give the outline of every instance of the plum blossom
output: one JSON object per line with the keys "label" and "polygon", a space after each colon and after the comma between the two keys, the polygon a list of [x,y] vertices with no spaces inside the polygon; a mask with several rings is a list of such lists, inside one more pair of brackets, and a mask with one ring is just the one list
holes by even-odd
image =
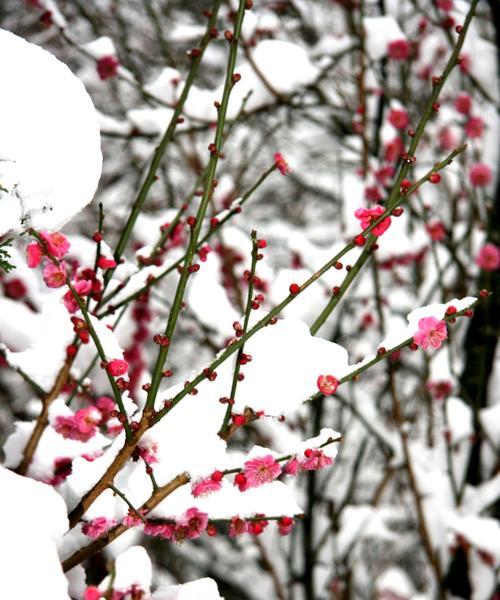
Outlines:
{"label": "plum blossom", "polygon": [[[378,205],[369,209],[363,207],[356,209],[354,216],[360,220],[362,229],[366,229],[386,211],[382,206]],[[391,219],[388,215],[372,229],[371,233],[376,236],[382,235],[389,227],[391,223]]]}
{"label": "plum blossom", "polygon": [[394,162],[400,157],[404,150],[404,143],[399,135],[389,142],[385,144],[384,151],[384,160],[387,162]]}
{"label": "plum blossom", "polygon": [[43,253],[41,248],[38,243],[32,243],[27,246],[26,250],[27,256],[27,263],[29,268],[36,268],[40,264],[42,257]]}
{"label": "plum blossom", "polygon": [[472,100],[469,94],[463,92],[458,94],[455,100],[454,106],[455,110],[461,114],[465,115],[470,113],[472,106]]}
{"label": "plum blossom", "polygon": [[[248,533],[255,535],[260,535],[269,524],[269,521],[260,518],[258,519],[252,520],[248,522]],[[265,515],[256,515],[256,517],[262,517]]]}
{"label": "plum blossom", "polygon": [[44,268],[43,273],[43,278],[47,286],[51,288],[58,288],[64,285],[66,281],[66,271],[64,262],[57,266],[52,263],[48,263]]}
{"label": "plum blossom", "polygon": [[[83,279],[85,280],[80,280],[72,284],[74,289],[79,296],[87,296],[92,290],[92,282],[89,280]],[[74,314],[78,309],[78,304],[71,291],[67,291],[63,297],[63,302],[66,308],[70,314]]]}
{"label": "plum blossom", "polygon": [[54,427],[55,431],[67,439],[77,440],[85,442],[92,438],[95,434],[97,430],[97,426],[101,420],[101,413],[94,407],[89,407],[78,410],[73,416],[64,416],[60,415],[56,417]]}
{"label": "plum blossom", "polygon": [[282,471],[281,467],[274,457],[270,455],[259,457],[257,457],[244,463],[244,469],[243,473],[246,479],[247,489],[253,487],[258,487],[275,479],[280,475]]}
{"label": "plum blossom", "polygon": [[229,537],[233,538],[248,532],[248,524],[246,520],[241,518],[238,516],[234,516],[231,520],[229,527]]}
{"label": "plum blossom", "polygon": [[103,597],[100,591],[97,587],[93,586],[90,586],[86,588],[84,593],[83,600],[99,600]]}
{"label": "plum blossom", "polygon": [[291,532],[294,527],[295,523],[294,519],[291,517],[285,516],[280,518],[277,522],[278,529],[278,533],[282,536],[286,536]]}
{"label": "plum blossom", "polygon": [[286,464],[283,470],[285,474],[289,475],[294,476],[298,473],[300,468],[300,464],[299,460],[295,457],[292,457]]}
{"label": "plum blossom", "polygon": [[436,241],[441,241],[445,238],[446,232],[445,228],[442,222],[438,221],[426,224],[426,230],[431,240]]}
{"label": "plum blossom", "polygon": [[388,116],[388,120],[391,125],[397,129],[402,130],[406,129],[410,123],[410,119],[408,114],[406,110],[396,109],[390,109]]}
{"label": "plum blossom", "polygon": [[436,319],[435,317],[424,317],[418,321],[418,330],[413,337],[414,343],[425,349],[429,348],[429,346],[435,349],[439,349],[441,347],[442,343],[447,337],[446,321]]}
{"label": "plum blossom", "polygon": [[222,485],[220,480],[215,480],[211,477],[205,479],[197,481],[192,484],[191,492],[194,497],[206,496],[221,489]]}
{"label": "plum blossom", "polygon": [[464,126],[464,130],[468,138],[478,138],[482,136],[484,131],[484,121],[479,117],[470,117]]}
{"label": "plum blossom", "polygon": [[389,57],[394,60],[403,61],[409,59],[411,47],[408,41],[404,39],[399,39],[393,41],[389,43],[387,48]]}
{"label": "plum blossom", "polygon": [[107,269],[116,267],[116,261],[113,259],[109,259],[103,256],[100,256],[97,262],[97,266],[101,269],[105,270]]}
{"label": "plum blossom", "polygon": [[208,514],[200,511],[195,506],[187,510],[180,522],[180,526],[188,526],[188,539],[194,539],[200,537],[207,527],[208,521]]}
{"label": "plum blossom", "polygon": [[324,468],[333,464],[333,459],[325,454],[321,449],[307,449],[303,452],[306,458],[301,463],[301,468],[308,471],[315,470],[319,470]]}
{"label": "plum blossom", "polygon": [[93,540],[97,539],[105,534],[108,530],[116,525],[116,521],[113,519],[108,519],[105,517],[98,517],[83,524],[81,529],[83,533]]}
{"label": "plum blossom", "polygon": [[138,448],[138,452],[139,456],[143,459],[145,463],[149,464],[153,464],[158,462],[157,454],[158,450],[158,445],[155,441],[151,440],[142,440]]}
{"label": "plum blossom", "polygon": [[500,247],[494,244],[490,243],[486,243],[480,250],[478,255],[476,259],[476,263],[479,267],[485,271],[493,271],[497,270],[500,266]]}
{"label": "plum blossom", "polygon": [[337,379],[331,375],[320,375],[317,380],[317,386],[320,392],[325,395],[331,395],[335,393],[338,387],[339,383],[338,379]]}
{"label": "plum blossom", "polygon": [[433,382],[431,381],[427,382],[426,387],[434,398],[437,400],[441,400],[451,395],[453,388],[452,382],[445,380]]}
{"label": "plum blossom", "polygon": [[40,236],[47,246],[50,255],[58,259],[62,258],[68,251],[71,245],[69,241],[63,233],[57,232],[50,233],[45,231],[40,232]]}
{"label": "plum blossom", "polygon": [[[175,525],[167,523],[147,522],[144,527],[144,533],[151,536],[155,537],[159,537],[163,539],[172,539],[173,535],[174,535]],[[134,518],[134,517],[130,517],[130,523]],[[135,519],[139,520],[136,516]]]}
{"label": "plum blossom", "polygon": [[277,152],[274,155],[275,164],[281,174],[285,176],[291,173],[291,170],[286,160],[281,153]]}
{"label": "plum blossom", "polygon": [[119,359],[112,359],[107,365],[106,369],[109,374],[114,377],[124,375],[128,370],[129,365],[125,360]]}
{"label": "plum blossom", "polygon": [[108,55],[101,58],[97,61],[96,68],[99,76],[101,80],[105,80],[116,76],[118,72],[118,68],[120,64],[119,60],[114,55]]}
{"label": "plum blossom", "polygon": [[64,481],[71,474],[72,470],[72,459],[68,457],[61,457],[54,460],[54,474],[52,478],[47,483],[54,486],[58,485]]}
{"label": "plum blossom", "polygon": [[487,165],[483,163],[475,163],[470,167],[469,174],[469,180],[472,186],[477,187],[485,187],[491,182],[492,178],[492,173],[491,168]]}

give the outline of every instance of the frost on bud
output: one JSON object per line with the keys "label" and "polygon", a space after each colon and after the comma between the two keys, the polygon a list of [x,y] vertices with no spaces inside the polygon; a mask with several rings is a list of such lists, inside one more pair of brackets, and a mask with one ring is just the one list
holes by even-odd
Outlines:
{"label": "frost on bud", "polygon": [[320,392],[325,395],[331,395],[335,393],[338,387],[339,382],[336,378],[331,375],[320,375],[317,380],[317,386]]}

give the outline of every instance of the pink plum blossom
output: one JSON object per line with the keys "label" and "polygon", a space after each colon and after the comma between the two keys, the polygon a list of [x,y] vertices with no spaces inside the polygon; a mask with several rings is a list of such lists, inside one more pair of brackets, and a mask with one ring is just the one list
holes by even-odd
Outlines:
{"label": "pink plum blossom", "polygon": [[[87,296],[91,292],[92,288],[92,282],[89,280],[80,280],[73,283],[73,287],[79,296]],[[63,297],[63,302],[66,308],[70,314],[74,314],[78,309],[78,304],[71,291],[67,291]]]}
{"label": "pink plum blossom", "polygon": [[436,319],[435,317],[424,317],[419,320],[418,325],[418,330],[413,337],[414,343],[425,349],[431,347],[438,350],[441,347],[442,343],[447,337],[447,330],[445,321]]}
{"label": "pink plum blossom", "polygon": [[51,288],[58,288],[64,285],[66,281],[66,271],[64,263],[61,263],[58,267],[52,263],[48,263],[44,268],[43,273],[43,278],[47,286]]}
{"label": "pink plum blossom", "polygon": [[274,155],[275,164],[278,169],[282,175],[286,176],[287,175],[291,172],[291,170],[286,160],[281,153],[277,152]]}
{"label": "pink plum blossom", "polygon": [[408,41],[404,39],[399,39],[393,41],[389,43],[387,48],[389,57],[394,60],[403,61],[409,59],[411,47]]}
{"label": "pink plum blossom", "polygon": [[209,478],[198,481],[192,484],[191,493],[195,497],[206,496],[221,489],[222,485],[220,481],[214,481],[210,476]]}
{"label": "pink plum blossom", "polygon": [[262,457],[257,457],[244,463],[244,471],[243,473],[246,478],[248,487],[257,487],[276,479],[281,474],[282,470],[280,464],[276,461],[274,457],[270,455],[267,455]]}
{"label": "pink plum blossom", "polygon": [[144,527],[144,533],[151,536],[155,537],[159,537],[163,539],[172,539],[174,534],[175,526],[174,524],[165,523],[147,522]]}
{"label": "pink plum blossom", "polygon": [[70,247],[70,242],[63,233],[57,232],[50,233],[45,231],[40,232],[40,236],[47,246],[48,251],[50,255],[58,259],[62,258],[68,251]]}
{"label": "pink plum blossom", "polygon": [[473,139],[478,138],[482,136],[484,131],[484,121],[479,117],[470,117],[467,121],[464,126],[464,130],[467,136],[468,137]]}
{"label": "pink plum blossom", "polygon": [[105,270],[110,268],[114,268],[116,266],[116,262],[114,259],[110,259],[103,257],[105,256],[100,256],[97,262],[97,266],[102,269]]}
{"label": "pink plum blossom", "polygon": [[478,255],[476,259],[476,263],[482,270],[487,271],[496,271],[500,266],[500,247],[492,243],[486,243],[480,250]]}
{"label": "pink plum blossom", "polygon": [[112,359],[108,364],[106,368],[109,374],[115,377],[123,375],[127,373],[129,365],[125,360],[119,359]]}
{"label": "pink plum blossom", "polygon": [[[358,208],[353,215],[360,220],[362,229],[366,229],[386,211],[382,206],[378,205],[372,208]],[[388,215],[370,231],[376,236],[380,236],[388,229],[391,223],[391,219]]]}
{"label": "pink plum blossom", "polygon": [[297,457],[292,457],[286,464],[283,470],[285,474],[293,476],[295,476],[298,472],[300,468],[300,463]]}
{"label": "pink plum blossom", "polygon": [[94,407],[91,407],[78,410],[73,416],[64,416],[60,415],[55,418],[54,430],[65,438],[85,442],[92,438],[95,434],[97,430],[97,425],[101,420],[101,413]]}
{"label": "pink plum blossom", "polygon": [[118,58],[113,55],[108,55],[101,58],[97,61],[96,68],[99,76],[101,80],[106,80],[112,78],[116,76],[118,72],[118,68],[120,64]]}
{"label": "pink plum blossom", "polygon": [[26,250],[27,256],[27,263],[29,268],[36,268],[40,263],[43,255],[41,247],[38,243],[32,243],[27,246]]}
{"label": "pink plum blossom", "polygon": [[233,538],[248,532],[248,524],[246,520],[241,518],[238,516],[234,516],[231,520],[229,527],[229,537]]}
{"label": "pink plum blossom", "polygon": [[195,539],[201,536],[206,529],[208,522],[208,514],[200,511],[196,507],[192,507],[185,512],[184,518],[181,522],[181,524],[186,524],[190,530],[188,535],[189,539]]}
{"label": "pink plum blossom", "polygon": [[108,530],[116,525],[116,521],[113,519],[108,519],[105,517],[99,517],[87,522],[82,525],[82,532],[90,538],[94,540],[99,538],[103,536]]}
{"label": "pink plum blossom", "polygon": [[99,600],[103,597],[100,591],[97,587],[93,586],[90,586],[85,589],[84,593],[83,600]]}
{"label": "pink plum blossom", "polygon": [[454,106],[456,111],[464,115],[469,114],[471,110],[472,106],[472,100],[469,94],[463,92],[458,94],[455,100]]}
{"label": "pink plum blossom", "polygon": [[325,454],[321,449],[307,449],[303,452],[306,458],[301,463],[301,468],[305,470],[319,470],[324,468],[333,464],[333,459]]}
{"label": "pink plum blossom", "polygon": [[148,464],[152,464],[158,462],[157,454],[158,450],[158,445],[155,441],[147,440],[149,441],[142,440],[138,448],[138,452],[140,457]]}
{"label": "pink plum blossom", "polygon": [[439,221],[435,221],[426,225],[426,230],[431,240],[436,241],[442,241],[446,235],[446,231],[443,223]]}
{"label": "pink plum blossom", "polygon": [[408,114],[406,110],[398,109],[390,109],[388,116],[388,120],[391,125],[397,129],[402,130],[406,129],[410,123],[410,119]]}
{"label": "pink plum blossom", "polygon": [[280,518],[277,522],[278,529],[278,533],[282,536],[286,536],[291,532],[294,527],[295,523],[294,518],[285,516]]}
{"label": "pink plum blossom", "polygon": [[487,165],[483,163],[475,163],[470,167],[469,174],[469,180],[472,186],[477,187],[485,187],[491,182],[492,178],[492,173],[491,168]]}

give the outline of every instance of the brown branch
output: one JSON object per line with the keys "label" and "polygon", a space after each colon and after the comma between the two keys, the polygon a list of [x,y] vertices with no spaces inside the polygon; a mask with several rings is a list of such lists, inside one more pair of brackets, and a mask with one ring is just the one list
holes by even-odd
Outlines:
{"label": "brown branch", "polygon": [[134,451],[142,435],[151,425],[154,412],[150,409],[145,409],[142,417],[139,426],[130,439],[125,442],[125,444],[106,471],[96,484],[84,495],[76,507],[70,513],[68,517],[70,529],[74,528],[86,511],[93,503],[113,482],[116,475],[124,466]]}
{"label": "brown branch", "polygon": [[408,433],[406,429],[402,412],[400,400],[396,389],[394,367],[389,365],[388,373],[389,375],[389,388],[393,403],[393,408],[394,418],[401,440],[405,462],[405,466],[408,476],[410,488],[413,496],[417,518],[419,532],[425,552],[435,575],[438,592],[438,597],[442,600],[446,599],[443,576],[439,559],[433,548],[426,520],[422,503],[422,496],[419,490],[413,466],[408,443]]}
{"label": "brown branch", "polygon": [[[119,524],[111,529],[102,537],[95,540],[90,544],[78,550],[62,562],[63,571],[67,572],[88,558],[101,550],[128,530],[129,526],[123,524]],[[151,496],[138,510],[141,514],[145,514],[153,509],[163,500],[177,489],[190,481],[188,473],[182,473],[165,485],[157,489]]]}
{"label": "brown branch", "polygon": [[42,410],[38,417],[32,433],[24,449],[22,461],[17,469],[17,473],[25,476],[30,465],[39,442],[49,422],[48,417],[49,408],[53,401],[58,397],[68,378],[73,361],[73,357],[68,356],[63,366],[57,376],[54,384],[51,390],[43,399]]}
{"label": "brown branch", "polygon": [[255,545],[259,551],[262,564],[264,570],[268,572],[273,583],[274,588],[277,599],[282,600],[286,600],[286,594],[284,590],[272,561],[269,556],[264,546],[258,537],[254,537],[253,541]]}

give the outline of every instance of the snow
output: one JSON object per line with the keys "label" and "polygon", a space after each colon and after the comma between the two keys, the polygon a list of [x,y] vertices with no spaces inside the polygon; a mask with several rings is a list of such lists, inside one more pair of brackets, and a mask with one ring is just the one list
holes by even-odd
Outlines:
{"label": "snow", "polygon": [[341,558],[345,557],[356,543],[363,541],[364,538],[373,537],[380,539],[385,539],[392,540],[396,535],[388,530],[383,519],[384,514],[383,510],[367,505],[348,505],[342,512],[339,531],[336,540],[338,556]]}
{"label": "snow", "polygon": [[[29,476],[42,481],[49,481],[54,476],[54,468],[56,459],[63,458],[74,458],[85,454],[91,456],[100,454],[103,446],[107,443],[106,437],[98,433],[85,443],[76,440],[66,439],[55,431],[52,427],[47,427],[42,435],[28,472]],[[14,430],[7,439],[3,448],[5,455],[4,466],[11,468],[15,468],[21,463],[23,451],[34,427],[34,422],[16,422]],[[60,407],[65,405],[62,400],[54,402],[49,412],[52,420],[55,413],[64,414]],[[67,409],[67,414],[71,414],[71,410]]]}
{"label": "snow", "polygon": [[144,86],[144,90],[148,93],[154,96],[163,102],[168,104],[172,104],[177,101],[179,93],[178,92],[182,87],[181,76],[179,72],[175,69],[168,67],[163,69],[157,77],[150,83]]}
{"label": "snow", "polygon": [[500,523],[495,519],[490,517],[474,516],[473,515],[461,516],[457,516],[449,519],[448,525],[449,529],[464,536],[472,545],[478,549],[488,552],[494,557],[496,564],[500,563]]}
{"label": "snow", "polygon": [[[289,95],[314,82],[319,74],[319,70],[311,61],[306,51],[297,44],[281,40],[262,40],[250,51],[252,60],[267,82],[280,94]],[[276,98],[253,68],[249,61],[244,60],[236,66],[235,72],[241,74],[241,79],[232,91],[228,108],[228,119],[234,119],[240,111],[245,99],[251,93],[245,106],[247,111],[253,111],[263,106],[274,102]],[[217,89],[208,94],[206,90],[199,90],[189,96],[186,102],[186,114],[203,119],[214,119],[213,101],[222,97],[223,83]]]}
{"label": "snow", "polygon": [[165,131],[172,117],[173,113],[173,109],[163,108],[150,108],[132,109],[127,112],[127,117],[133,127],[137,128],[142,133],[149,135],[160,135]]}
{"label": "snow", "polygon": [[472,409],[462,400],[459,398],[451,397],[446,400],[446,408],[452,444],[468,439],[474,432],[473,425],[473,420]]}
{"label": "snow", "polygon": [[491,440],[496,446],[500,445],[500,403],[498,403],[493,406],[482,409],[479,412],[479,417],[481,425],[484,429]]}
{"label": "snow", "polygon": [[187,304],[202,323],[221,333],[221,342],[233,333],[232,322],[240,320],[241,316],[233,307],[223,286],[219,282],[220,258],[212,251],[208,256],[206,262],[201,264],[201,269],[191,279],[187,295]]}
{"label": "snow", "polygon": [[46,485],[17,475],[0,466],[0,509],[4,515],[0,545],[0,554],[2,558],[2,597],[24,599],[33,598],[51,598],[51,600],[69,600],[67,589],[67,581],[63,574],[57,552],[57,548],[67,527],[66,508],[62,499],[53,489]]}
{"label": "snow", "polygon": [[[2,178],[10,179],[9,190],[17,199],[18,207],[13,206],[12,197],[8,201],[11,209],[4,224],[2,217],[1,235],[11,228],[18,231],[28,226],[38,229],[57,230],[92,200],[101,172],[102,160],[98,119],[91,100],[81,83],[62,62],[41,48],[5,30],[0,30],[0,53],[10,59],[2,63],[2,110],[0,114],[0,153]],[[21,211],[21,217],[14,220],[13,215]],[[3,191],[0,197],[3,203]]]}
{"label": "snow", "polygon": [[387,55],[387,48],[389,43],[401,39],[406,39],[405,35],[401,29],[395,18],[389,15],[377,17],[367,17],[363,20],[366,38],[365,41],[367,52],[373,60],[377,60]]}
{"label": "snow", "polygon": [[41,308],[40,313],[33,313],[23,305],[4,298],[0,299],[0,329],[2,333],[1,340],[5,342],[8,348],[13,343],[13,350],[6,350],[6,358],[10,365],[20,368],[44,389],[50,389],[66,358],[65,349],[72,339],[72,333],[67,310],[59,300],[60,290],[40,296]]}
{"label": "snow", "polygon": [[110,360],[115,359],[123,359],[123,350],[119,343],[116,334],[107,326],[112,324],[113,319],[102,320],[98,320],[95,316],[89,315],[90,320],[103,349],[106,359]]}
{"label": "snow", "polygon": [[[267,415],[277,416],[289,414],[295,410],[312,395],[318,391],[316,383],[319,375],[330,374],[339,379],[348,371],[348,358],[347,351],[339,345],[320,338],[311,336],[308,326],[303,322],[295,319],[279,319],[275,325],[266,326],[251,338],[245,345],[244,352],[252,356],[252,361],[241,369],[246,378],[238,384],[234,408],[235,412],[243,412],[247,406],[257,411],[264,410]],[[231,360],[223,364],[218,370],[229,379],[229,373],[232,369]]]}
{"label": "snow", "polygon": [[219,593],[216,582],[212,579],[208,578],[204,578],[180,585],[162,587],[153,594],[152,600],[223,600]]}
{"label": "snow", "polygon": [[116,51],[114,43],[110,37],[103,36],[81,46],[83,50],[84,50],[97,60],[106,56],[116,55]]}
{"label": "snow", "polygon": [[125,590],[133,585],[137,585],[143,590],[149,590],[152,578],[152,569],[151,562],[145,549],[140,546],[132,546],[123,553],[118,556],[115,563],[115,578],[113,582],[113,588],[116,590]]}
{"label": "snow", "polygon": [[375,585],[378,594],[390,594],[386,597],[409,598],[413,598],[415,591],[412,581],[404,571],[396,567],[391,567],[384,571],[377,579]]}
{"label": "snow", "polygon": [[195,498],[191,495],[190,486],[184,486],[169,496],[152,511],[151,516],[158,518],[170,518],[181,514],[191,507],[196,507],[200,510],[208,513],[211,519],[227,519],[237,515],[241,517],[251,517],[257,514],[264,514],[268,516],[275,516],[286,515],[291,516],[302,514],[302,510],[294,496],[293,489],[280,481],[275,481],[256,488],[252,488],[242,493],[225,478],[222,483],[222,489],[217,492],[205,497]]}

